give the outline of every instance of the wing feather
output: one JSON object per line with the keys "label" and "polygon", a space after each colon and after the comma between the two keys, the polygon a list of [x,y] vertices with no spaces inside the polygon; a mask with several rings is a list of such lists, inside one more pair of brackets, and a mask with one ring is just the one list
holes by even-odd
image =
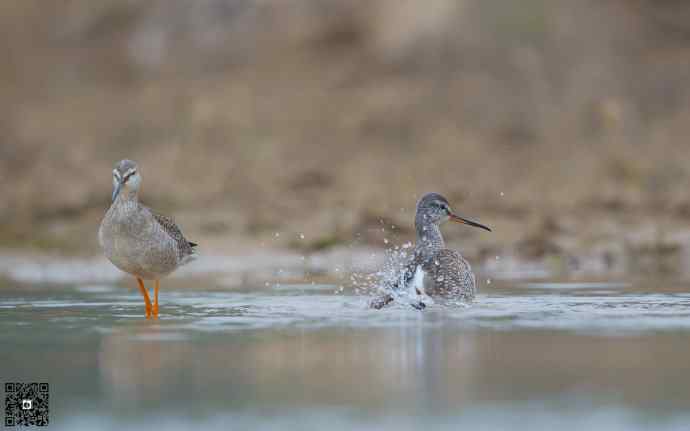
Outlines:
{"label": "wing feather", "polygon": [[475,277],[469,264],[458,252],[448,249],[441,249],[428,261],[424,265],[424,269],[433,282],[431,284],[433,292],[426,292],[433,296],[438,296],[453,299],[471,300],[474,298],[476,291]]}
{"label": "wing feather", "polygon": [[172,218],[151,211],[154,218],[167,234],[176,242],[180,259],[182,259],[193,254],[194,252],[193,248],[197,246],[197,244],[189,241],[185,238],[181,230]]}

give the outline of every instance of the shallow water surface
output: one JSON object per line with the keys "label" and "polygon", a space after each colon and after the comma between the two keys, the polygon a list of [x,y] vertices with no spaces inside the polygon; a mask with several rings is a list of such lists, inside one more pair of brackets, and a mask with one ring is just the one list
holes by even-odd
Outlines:
{"label": "shallow water surface", "polygon": [[380,311],[366,309],[367,298],[331,285],[293,284],[229,289],[191,278],[177,281],[161,291],[161,314],[158,322],[143,319],[143,301],[131,286],[111,284],[46,285],[10,284],[0,287],[1,381],[48,381],[51,385],[51,422],[54,429],[105,429],[162,427],[175,430],[198,426],[208,429],[365,429],[456,429],[462,426],[484,429],[528,428],[535,429],[686,429],[690,414],[690,287],[681,283],[652,288],[624,283],[546,283],[502,280],[483,287],[476,303],[470,307],[444,308],[432,305],[421,313],[404,304]]}

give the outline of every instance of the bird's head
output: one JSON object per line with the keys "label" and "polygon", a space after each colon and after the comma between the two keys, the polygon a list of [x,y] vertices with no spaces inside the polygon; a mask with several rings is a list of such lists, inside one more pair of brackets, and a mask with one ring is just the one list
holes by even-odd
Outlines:
{"label": "bird's head", "polygon": [[141,177],[139,173],[137,164],[133,161],[125,159],[117,162],[113,170],[113,188],[112,201],[115,201],[118,195],[125,192],[128,195],[135,194],[138,192],[141,182]]}
{"label": "bird's head", "polygon": [[449,220],[458,223],[480,228],[488,231],[492,231],[489,227],[461,216],[454,212],[451,208],[447,199],[438,193],[426,193],[419,201],[417,205],[416,216],[418,221],[424,224],[431,223],[437,225]]}

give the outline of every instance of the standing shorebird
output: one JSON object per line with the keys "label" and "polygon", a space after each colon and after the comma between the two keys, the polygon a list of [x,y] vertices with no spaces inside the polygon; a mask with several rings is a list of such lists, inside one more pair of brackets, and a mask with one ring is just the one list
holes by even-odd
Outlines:
{"label": "standing shorebird", "polygon": [[[136,277],[146,308],[146,318],[158,318],[158,292],[161,278],[169,274],[195,257],[195,244],[186,240],[181,231],[172,219],[154,212],[139,202],[138,191],[142,180],[136,163],[130,160],[122,160],[116,164],[113,173],[113,184],[112,203],[100,226],[99,233],[99,242],[106,256],[117,268]],[[155,280],[154,301],[153,306],[143,280]]]}
{"label": "standing shorebird", "polygon": [[[446,248],[439,226],[444,222],[449,220],[491,231],[489,227],[459,216],[452,211],[446,198],[436,193],[428,193],[421,198],[417,205],[415,221],[416,233],[416,242],[412,259],[405,267],[400,277],[393,284],[393,294],[389,293],[377,298],[370,304],[372,308],[380,309],[394,300],[396,295],[408,291],[414,296],[424,294],[444,300],[464,301],[469,302],[474,298],[476,290],[475,277],[468,262],[456,251]],[[426,305],[420,301],[411,305],[418,309],[423,309]]]}

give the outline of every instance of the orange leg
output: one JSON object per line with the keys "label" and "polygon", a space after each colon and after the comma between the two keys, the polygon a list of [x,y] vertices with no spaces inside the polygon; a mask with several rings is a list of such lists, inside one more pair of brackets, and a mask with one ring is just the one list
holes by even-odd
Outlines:
{"label": "orange leg", "polygon": [[160,285],[160,281],[155,279],[154,297],[153,314],[154,318],[158,319],[158,312],[159,308],[158,303],[158,293]]}
{"label": "orange leg", "polygon": [[148,292],[145,287],[143,280],[137,277],[137,280],[139,287],[141,293],[144,298],[146,310],[146,318],[149,319],[151,318],[151,314],[152,310],[151,302],[149,297]]}

